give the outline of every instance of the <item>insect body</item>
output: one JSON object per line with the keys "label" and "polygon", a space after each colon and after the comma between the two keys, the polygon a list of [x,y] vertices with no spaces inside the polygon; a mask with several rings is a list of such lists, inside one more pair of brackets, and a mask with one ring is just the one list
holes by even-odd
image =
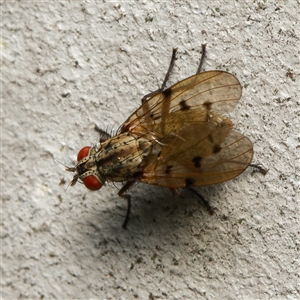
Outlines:
{"label": "insect body", "polygon": [[79,178],[88,189],[95,190],[99,189],[107,182],[126,182],[118,194],[128,200],[128,208],[124,226],[126,226],[130,208],[130,196],[125,193],[136,181],[168,187],[174,191],[178,188],[207,185],[218,183],[234,178],[243,172],[251,162],[253,154],[253,149],[251,141],[243,135],[233,130],[233,125],[230,119],[222,115],[233,110],[241,96],[241,85],[234,75],[223,71],[211,71],[199,73],[181,81],[164,91],[164,87],[175,59],[176,49],[174,49],[169,70],[161,89],[151,94],[149,99],[143,98],[143,104],[121,126],[116,135],[112,137],[105,133],[98,144],[92,147],[85,147],[78,152],[78,164],[73,168],[67,168],[68,171],[76,172],[71,183],[73,186]]}

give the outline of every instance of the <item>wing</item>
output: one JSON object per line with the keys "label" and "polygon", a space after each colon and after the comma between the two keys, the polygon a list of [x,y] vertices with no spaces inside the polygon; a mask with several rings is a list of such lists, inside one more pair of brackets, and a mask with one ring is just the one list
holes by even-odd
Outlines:
{"label": "wing", "polygon": [[213,123],[202,122],[186,125],[179,133],[166,147],[162,147],[161,155],[144,167],[141,181],[150,184],[164,186],[171,188],[180,188],[191,185],[199,186],[219,183],[234,178],[243,172],[251,162],[253,154],[253,149],[251,141],[240,133],[233,131],[229,128],[217,125]]}
{"label": "wing", "polygon": [[158,130],[157,125],[160,124],[160,130],[163,134],[167,116],[180,111],[197,110],[202,117],[202,121],[206,121],[210,113],[218,114],[232,111],[240,99],[242,91],[241,85],[235,76],[229,73],[222,71],[210,71],[197,74],[181,81],[159,94],[155,95],[147,101],[126,120],[118,132],[123,133],[129,131],[133,133],[140,133]]}
{"label": "wing", "polygon": [[232,124],[230,120],[220,114],[232,111],[241,97],[241,85],[234,75],[222,71],[210,71],[194,75],[174,85],[161,93],[154,96],[144,103],[139,109],[135,111],[121,127],[119,133],[129,132],[130,134],[145,135],[154,143],[152,153],[143,158],[143,171],[138,180],[149,184],[165,186],[171,188],[181,188],[192,184],[196,186],[214,184],[234,178],[244,171],[251,162],[253,154],[253,149],[251,141],[240,133],[232,131]]}

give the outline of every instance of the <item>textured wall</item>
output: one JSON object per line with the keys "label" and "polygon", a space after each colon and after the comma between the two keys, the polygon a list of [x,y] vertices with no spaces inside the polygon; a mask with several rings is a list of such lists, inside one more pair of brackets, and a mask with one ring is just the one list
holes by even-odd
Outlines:
{"label": "textured wall", "polygon": [[[1,168],[2,228],[2,298],[88,299],[300,299],[299,258],[299,191],[300,142],[299,57],[299,1],[229,1],[224,7],[224,0],[199,4],[195,1],[151,1],[102,3],[89,1],[39,2],[2,2],[1,78],[2,110],[2,164]],[[79,149],[96,141],[98,136],[93,130],[94,123],[113,132],[139,106],[142,96],[160,85],[168,65],[172,47],[178,47],[178,59],[169,84],[193,74],[197,67],[203,42],[208,44],[208,54],[204,66],[205,70],[218,69],[227,70],[236,75],[244,87],[242,98],[232,117],[237,129],[253,140],[255,151],[254,162],[263,164],[270,172],[265,176],[247,170],[239,177],[226,183],[197,189],[216,209],[215,216],[210,216],[194,196],[185,191],[178,197],[173,197],[167,189],[153,187],[142,184],[131,190],[133,200],[131,216],[127,232],[121,229],[127,204],[117,196],[118,189],[111,185],[98,192],[89,192],[81,184],[65,189],[72,177],[57,161],[73,167]]]}

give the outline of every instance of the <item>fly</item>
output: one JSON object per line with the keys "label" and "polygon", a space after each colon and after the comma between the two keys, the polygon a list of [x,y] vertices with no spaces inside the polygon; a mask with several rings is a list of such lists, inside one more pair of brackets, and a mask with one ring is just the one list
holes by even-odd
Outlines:
{"label": "fly", "polygon": [[[76,166],[65,170],[75,173],[70,185],[74,186],[79,179],[89,190],[98,190],[107,182],[126,182],[117,194],[128,201],[127,212],[123,227],[126,228],[130,210],[131,196],[125,193],[136,181],[170,188],[173,193],[177,194],[177,189],[194,186],[201,186],[214,184],[226,181],[238,176],[250,165],[253,155],[253,146],[251,141],[244,135],[234,130],[232,121],[224,115],[232,111],[235,107],[242,95],[242,86],[234,75],[220,70],[200,72],[205,54],[205,45],[202,45],[202,57],[196,74],[181,81],[166,89],[165,86],[175,61],[177,49],[173,49],[170,65],[162,85],[160,89],[145,96],[142,100],[142,105],[123,123],[114,137],[99,128],[101,136],[98,144],[92,147],[86,146],[79,151]],[[266,173],[260,166],[252,165],[261,172]],[[197,191],[191,190],[198,195]]]}

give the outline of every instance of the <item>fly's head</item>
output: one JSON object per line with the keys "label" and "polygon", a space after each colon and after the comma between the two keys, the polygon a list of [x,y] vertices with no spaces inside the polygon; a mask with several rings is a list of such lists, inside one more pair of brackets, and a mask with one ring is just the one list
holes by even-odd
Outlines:
{"label": "fly's head", "polygon": [[79,151],[77,157],[78,162],[75,167],[71,168],[67,167],[66,171],[72,172],[76,172],[70,184],[71,186],[75,185],[79,178],[83,182],[86,187],[91,190],[99,190],[103,185],[105,181],[104,179],[100,177],[97,167],[96,160],[95,158],[98,150],[97,146],[94,147],[86,146]]}

